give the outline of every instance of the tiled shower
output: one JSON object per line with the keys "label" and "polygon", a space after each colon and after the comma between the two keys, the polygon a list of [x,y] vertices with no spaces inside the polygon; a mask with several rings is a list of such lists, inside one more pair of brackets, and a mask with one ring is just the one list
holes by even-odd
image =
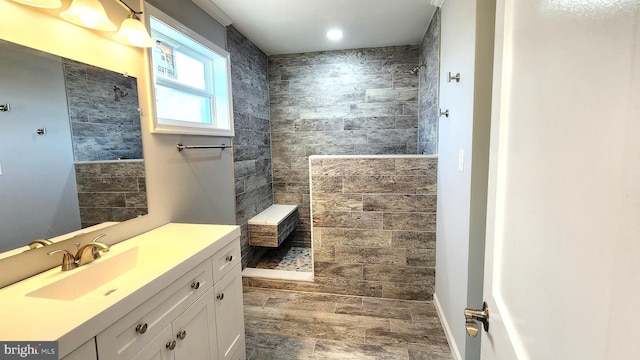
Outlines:
{"label": "tiled shower", "polygon": [[[232,27],[227,28],[227,45],[231,58],[235,129],[234,150],[234,167],[236,183],[236,220],[242,228],[243,266],[254,266],[267,249],[248,246],[247,221],[273,203],[298,205],[300,220],[296,233],[286,241],[294,247],[309,248],[312,244],[311,230],[309,157],[315,155],[391,155],[432,154],[436,153],[437,95],[439,44],[439,12],[437,12],[421,44],[370,49],[362,49],[268,56]],[[316,261],[316,283],[271,283],[264,286],[302,288],[316,287],[317,280],[324,278],[317,270],[327,271],[326,264]],[[428,66],[421,70],[420,79],[407,71],[426,61]],[[339,292],[340,285],[325,290]],[[426,259],[425,264],[432,266],[433,259]],[[412,298],[405,294],[398,298]]]}

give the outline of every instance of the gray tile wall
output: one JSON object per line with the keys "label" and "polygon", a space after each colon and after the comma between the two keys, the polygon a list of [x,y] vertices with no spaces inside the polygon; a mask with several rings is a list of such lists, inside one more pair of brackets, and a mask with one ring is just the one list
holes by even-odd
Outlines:
{"label": "gray tile wall", "polygon": [[273,204],[270,120],[269,113],[269,90],[267,76],[267,56],[249,40],[231,26],[227,28],[227,49],[230,53],[234,124],[235,135],[234,142],[234,167],[236,198],[236,222],[241,228],[242,263],[244,267],[253,263],[260,257],[263,249],[249,245],[247,223],[249,219]]}
{"label": "gray tile wall", "polygon": [[419,93],[419,121],[418,144],[418,153],[431,154],[437,154],[437,139],[439,115],[439,83],[440,61],[440,9],[438,8],[435,13],[420,45],[420,62],[428,65],[420,70]]}
{"label": "gray tile wall", "polygon": [[411,300],[432,300],[435,278],[436,185],[437,175],[437,158],[418,156],[404,157],[350,158],[315,157],[311,160],[313,224],[313,247],[316,290],[331,293]]}
{"label": "gray tile wall", "polygon": [[274,195],[275,203],[299,205],[300,221],[293,245],[311,247],[309,200],[309,156],[317,154],[343,155],[364,154],[416,154],[418,138],[418,78],[407,72],[419,62],[419,46],[400,46],[392,47],[269,56],[269,77]]}
{"label": "gray tile wall", "polygon": [[313,205],[313,230],[314,282],[307,282],[253,278],[243,278],[243,284],[248,287],[266,288],[408,300],[431,300],[434,292],[435,276],[435,254],[437,157],[414,156],[364,158],[313,157],[311,162],[313,183],[312,201]]}
{"label": "gray tile wall", "polygon": [[[125,159],[143,159],[142,149],[141,129],[137,89],[137,79],[133,77],[126,77],[121,74],[71,60],[63,58],[63,66],[72,137],[72,142],[75,161],[93,161]],[[119,91],[117,97],[114,89],[114,85],[128,95],[122,97]]]}
{"label": "gray tile wall", "polygon": [[148,213],[146,190],[144,162],[140,160],[138,161],[106,162],[98,162],[76,163],[75,167],[81,223],[82,228],[105,222],[119,222],[128,220]]}

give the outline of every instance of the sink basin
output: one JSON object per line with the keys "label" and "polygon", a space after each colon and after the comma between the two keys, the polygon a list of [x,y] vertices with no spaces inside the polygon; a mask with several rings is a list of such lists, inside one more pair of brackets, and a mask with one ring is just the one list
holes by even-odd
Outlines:
{"label": "sink basin", "polygon": [[[136,246],[114,254],[113,248],[99,259],[76,269],[64,272],[55,273],[54,276],[61,277],[25,295],[32,297],[72,301],[88,295],[102,297],[107,296],[118,290],[119,286],[128,283],[131,278],[123,275],[135,275],[144,272],[150,260],[154,262],[162,261],[162,253],[171,254],[167,249],[155,249],[147,246],[143,248]],[[58,267],[55,271],[60,271]]]}

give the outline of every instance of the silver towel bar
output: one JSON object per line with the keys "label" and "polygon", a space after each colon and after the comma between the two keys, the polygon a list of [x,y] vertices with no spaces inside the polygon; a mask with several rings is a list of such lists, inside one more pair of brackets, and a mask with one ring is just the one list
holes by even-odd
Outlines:
{"label": "silver towel bar", "polygon": [[181,144],[177,144],[176,148],[180,151],[187,149],[220,149],[231,148],[234,146],[230,145],[226,145],[224,144],[218,145],[203,145],[189,146]]}

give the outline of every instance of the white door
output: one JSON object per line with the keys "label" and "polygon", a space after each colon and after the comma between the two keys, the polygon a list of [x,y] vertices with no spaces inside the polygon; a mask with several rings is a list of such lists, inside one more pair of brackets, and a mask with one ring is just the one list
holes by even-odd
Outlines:
{"label": "white door", "polygon": [[640,280],[640,133],[640,2],[636,0],[498,0],[488,215],[484,295],[490,310],[489,333],[482,332],[482,359],[637,359],[640,347],[635,329],[640,318]]}

